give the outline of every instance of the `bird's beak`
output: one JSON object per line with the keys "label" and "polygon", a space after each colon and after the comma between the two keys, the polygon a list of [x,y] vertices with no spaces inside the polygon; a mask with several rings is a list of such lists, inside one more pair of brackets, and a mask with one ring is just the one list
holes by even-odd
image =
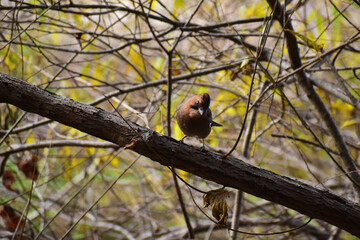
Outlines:
{"label": "bird's beak", "polygon": [[203,108],[199,108],[198,110],[201,115],[205,114],[204,113],[204,109]]}

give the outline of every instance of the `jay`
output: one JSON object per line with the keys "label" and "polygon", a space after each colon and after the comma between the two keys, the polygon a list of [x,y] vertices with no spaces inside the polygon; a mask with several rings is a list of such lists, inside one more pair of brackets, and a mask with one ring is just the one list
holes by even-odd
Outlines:
{"label": "jay", "polygon": [[208,93],[204,93],[191,97],[178,107],[175,116],[176,119],[180,128],[185,135],[181,140],[181,143],[187,137],[197,137],[203,139],[203,146],[201,150],[204,150],[204,139],[210,134],[212,126],[219,126],[219,127],[223,126],[217,123],[212,120],[212,113],[209,108],[210,102],[210,97]]}

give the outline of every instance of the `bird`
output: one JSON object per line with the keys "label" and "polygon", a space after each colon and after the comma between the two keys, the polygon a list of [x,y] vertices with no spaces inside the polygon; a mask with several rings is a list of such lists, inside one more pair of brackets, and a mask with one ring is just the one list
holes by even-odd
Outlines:
{"label": "bird", "polygon": [[181,131],[186,135],[180,140],[181,144],[186,137],[197,137],[203,139],[203,145],[201,149],[202,151],[205,150],[204,139],[209,135],[211,131],[211,127],[222,127],[222,125],[213,121],[212,117],[212,113],[209,107],[210,105],[210,95],[207,93],[202,93],[191,97],[188,99],[177,108],[175,116]]}

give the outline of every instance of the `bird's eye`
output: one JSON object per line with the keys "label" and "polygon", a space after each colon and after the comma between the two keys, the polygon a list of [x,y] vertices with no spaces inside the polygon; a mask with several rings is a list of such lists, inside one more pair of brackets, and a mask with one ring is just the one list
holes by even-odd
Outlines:
{"label": "bird's eye", "polygon": [[200,103],[199,99],[198,101],[197,99],[196,104],[199,105]]}

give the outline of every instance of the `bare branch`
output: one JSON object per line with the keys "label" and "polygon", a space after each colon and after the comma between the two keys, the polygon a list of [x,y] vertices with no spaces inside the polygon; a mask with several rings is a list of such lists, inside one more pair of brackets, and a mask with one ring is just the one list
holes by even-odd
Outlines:
{"label": "bare branch", "polygon": [[[301,69],[296,74],[297,80],[306,93],[309,99],[315,107],[322,119],[326,125],[335,142],[338,149],[341,157],[347,170],[352,177],[356,182],[354,185],[355,192],[357,193],[357,197],[360,197],[360,175],[352,157],[349,151],[342,135],[339,130],[338,126],[328,110],[326,106],[320,97],[316,92],[311,82],[307,77],[304,70],[303,70],[298,48],[297,41],[294,35],[288,31],[284,31],[284,33],[291,63],[293,69]],[[291,20],[288,15],[285,14],[283,9],[279,1],[275,0],[268,0],[268,4],[273,10],[274,14],[276,18],[280,23],[284,29],[288,29],[293,30]]]}

